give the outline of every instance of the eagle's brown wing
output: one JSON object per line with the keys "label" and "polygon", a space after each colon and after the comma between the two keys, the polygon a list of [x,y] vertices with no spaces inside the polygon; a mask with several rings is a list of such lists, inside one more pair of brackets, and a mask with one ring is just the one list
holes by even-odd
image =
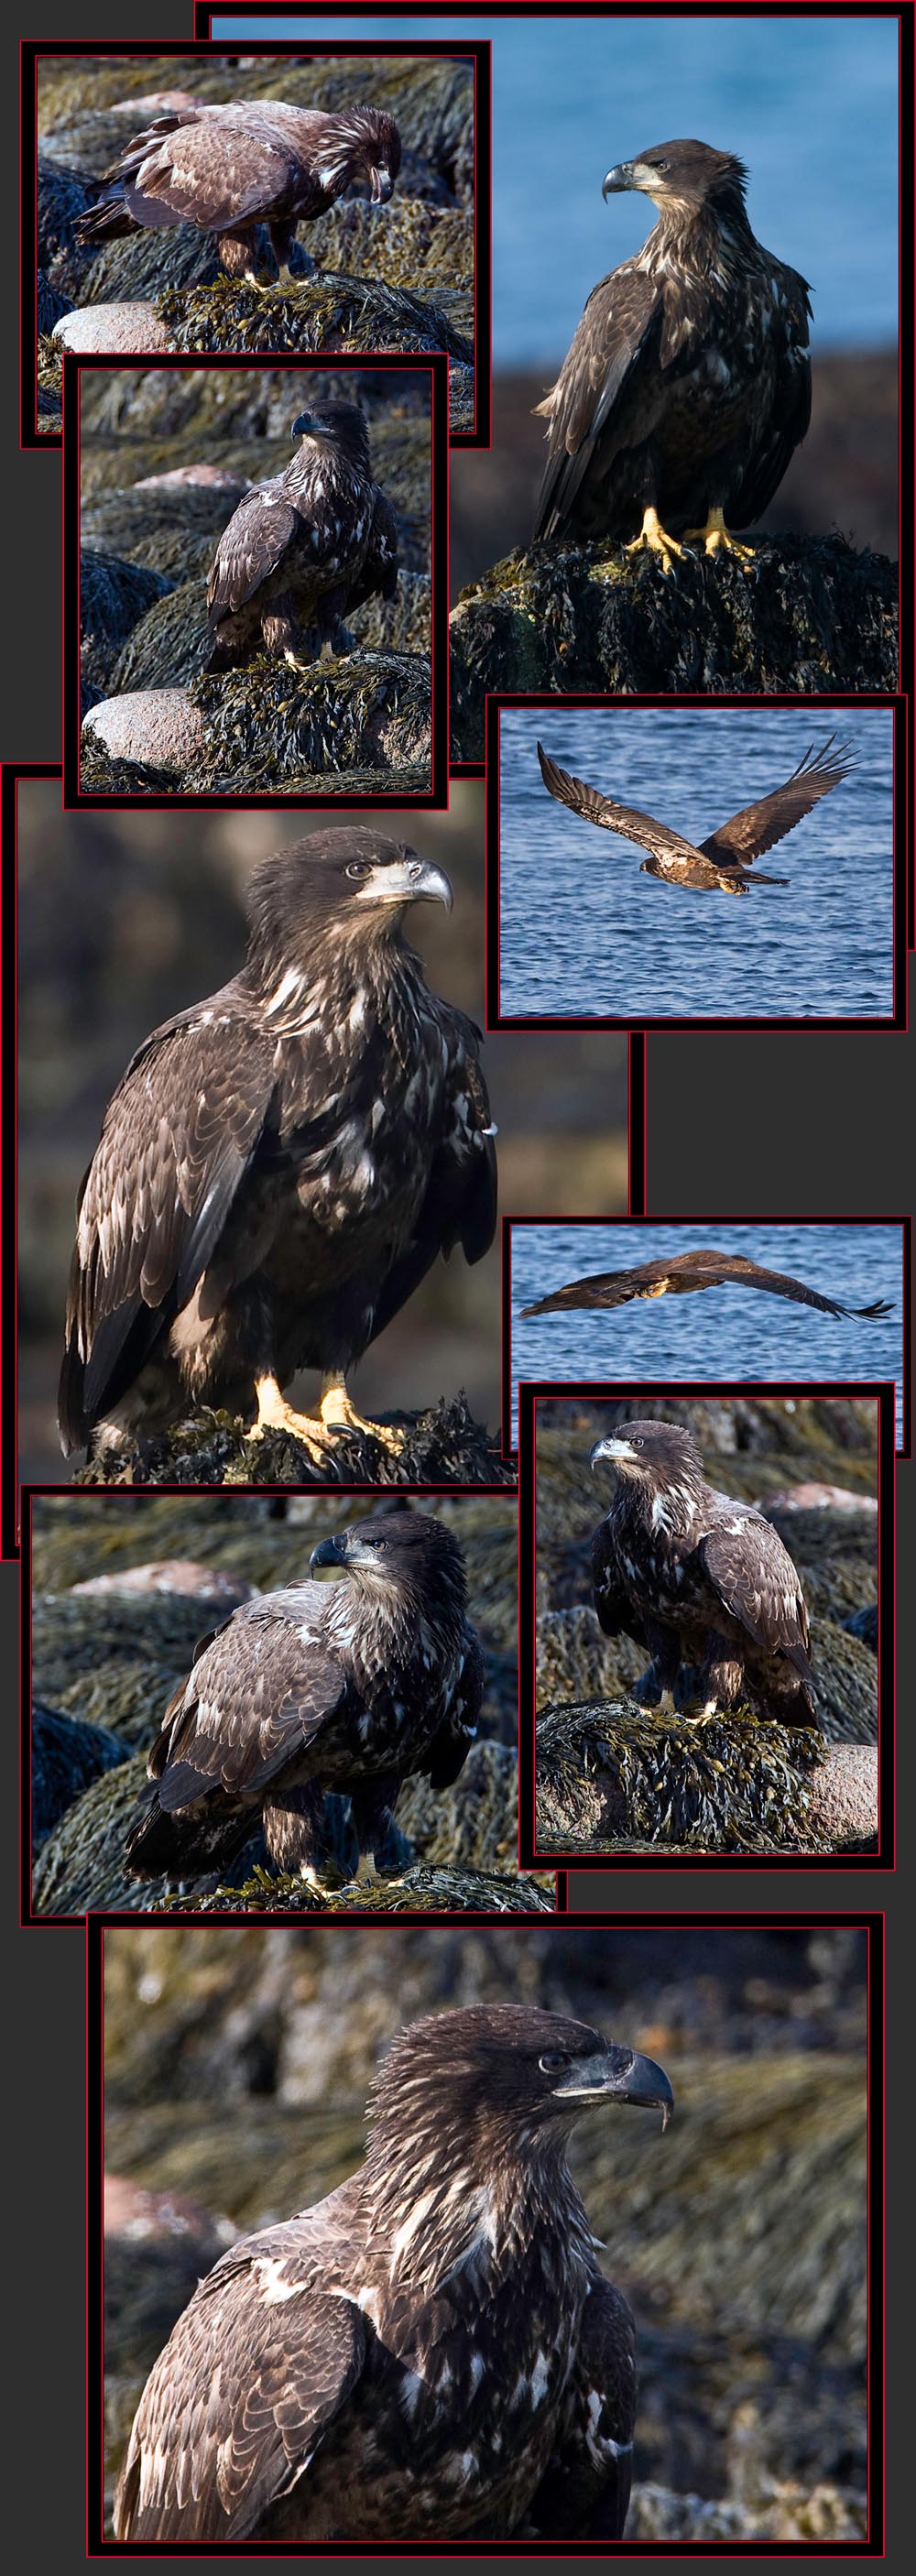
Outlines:
{"label": "eagle's brown wing", "polygon": [[386,600],[396,597],[399,560],[399,530],[395,510],[379,486],[375,483],[372,487],[373,506],[370,536],[365,558],[348,595],[347,614],[351,613],[378,592]]}
{"label": "eagle's brown wing", "polygon": [[458,1244],[471,1266],[484,1256],[493,1241],[497,1208],[497,1170],[493,1127],[487,1091],[478,1056],[479,1029],[467,1016],[435,997],[430,997],[438,1035],[433,1042],[446,1051],[447,1073],[439,1133],[427,1188],[408,1244],[390,1269],[373,1312],[373,1339],[398,1312],[440,1255],[446,1258]]}
{"label": "eagle's brown wing", "polygon": [[694,878],[700,854],[697,848],[680,835],[637,809],[630,809],[601,794],[598,790],[564,771],[544,751],[538,742],[538,757],[545,785],[553,796],[592,823],[608,829],[646,849],[665,862],[666,874],[676,881],[679,871],[689,863]]}
{"label": "eagle's brown wing", "polygon": [[207,602],[211,629],[223,617],[245,605],[280,564],[293,535],[302,526],[299,513],[278,482],[255,486],[239,503],[220,539],[208,579]]}
{"label": "eagle's brown wing", "polygon": [[701,1540],[695,1553],[704,1574],[725,1609],[765,1651],[784,1654],[804,1679],[811,1672],[808,1657],[810,1637],[807,1609],[795,1567],[773,1526],[755,1514],[727,1516],[724,1512],[719,1526]]}
{"label": "eagle's brown wing", "polygon": [[728,510],[731,524],[737,528],[750,527],[768,505],[780,485],[794,451],[808,432],[811,410],[811,373],[808,353],[810,310],[807,281],[790,267],[762,251],[763,260],[768,261],[776,294],[780,343],[777,354],[774,395],[762,429],[749,456],[743,482]]}
{"label": "eagle's brown wing", "polygon": [[450,1700],[448,1714],[432,1739],[424,1765],[424,1770],[434,1791],[452,1785],[461,1772],[475,1734],[487,1677],[483,1651],[475,1632],[469,1629],[467,1648],[461,1670]]}
{"label": "eagle's brown wing", "polygon": [[563,2427],[544,2477],[525,2518],[525,2537],[548,2539],[620,2540],[624,2534],[631,2485],[636,2386],[634,2321],[626,2301],[605,2278],[597,2278],[590,2290],[583,2313]]}
{"label": "eagle's brown wing", "polygon": [[625,396],[631,395],[635,371],[652,344],[661,338],[664,305],[659,287],[633,265],[624,264],[598,283],[591,293],[555,386],[535,409],[548,419],[548,462],[539,499],[534,541],[553,533],[567,517],[599,443],[611,432]]}
{"label": "eagle's brown wing", "polygon": [[313,1611],[299,1603],[295,1615],[279,1596],[245,1605],[218,1630],[170,1702],[148,1761],[149,1776],[157,1780],[159,1808],[171,1812],[211,1792],[259,1800],[266,1786],[315,1735],[322,1723],[341,1708],[348,1688],[339,1663],[322,1638],[324,1603],[319,1588]]}
{"label": "eagle's brown wing", "polygon": [[273,1042],[237,1015],[210,1007],[165,1024],[138,1050],[106,1109],[100,1141],[82,1186],[68,1300],[58,1412],[65,1448],[81,1446],[92,1423],[114,1406],[133,1381],[165,1324],[192,1296],[214,1251],[239,1186],[262,1137],[274,1089]]}
{"label": "eagle's brown wing", "polygon": [[204,230],[217,231],[254,222],[286,195],[291,179],[290,157],[283,134],[264,125],[258,130],[256,110],[249,125],[223,120],[211,111],[174,123],[168,118],[156,119],[146,134],[136,139],[115,169],[125,184],[127,205],[138,221],[156,222],[156,207],[166,208],[171,221],[188,220]]}
{"label": "eagle's brown wing", "polygon": [[553,1309],[599,1306],[615,1307],[638,1296],[644,1288],[668,1280],[676,1266],[676,1255],[674,1261],[670,1259],[651,1261],[619,1273],[589,1275],[583,1279],[569,1283],[536,1304],[521,1310],[523,1315],[535,1314]]}
{"label": "eagle's brown wing", "polygon": [[831,736],[817,753],[811,745],[789,780],[775,791],[738,812],[700,845],[702,852],[723,868],[748,866],[783,837],[809,812],[815,803],[849,775],[855,763],[847,757],[848,745],[840,745],[834,750],[835,736]]}
{"label": "eagle's brown wing", "polygon": [[613,1639],[624,1633],[633,1637],[637,1643],[645,1645],[644,1631],[619,1580],[616,1553],[606,1520],[602,1520],[593,1533],[591,1543],[591,1558],[594,1606],[602,1631]]}
{"label": "eagle's brown wing", "polygon": [[[328,2203],[288,2224],[266,2229],[226,2254],[198,2288],[154,2366],[138,2407],[115,2499],[114,2525],[117,2538],[144,2541],[240,2541],[257,2531],[270,2507],[297,2484],[362,2374],[368,2332],[356,2303],[323,2289]],[[218,2417],[213,2412],[214,2389],[219,2391]]]}
{"label": "eagle's brown wing", "polygon": [[[712,1258],[708,1265],[691,1264],[691,1276],[694,1284],[705,1287],[728,1282],[779,1295],[838,1316],[874,1317],[890,1313],[893,1307],[883,1299],[862,1308],[849,1308],[785,1274],[781,1274],[748,1261],[742,1256],[723,1256],[719,1259]],[[676,1269],[676,1257],[671,1267]]]}

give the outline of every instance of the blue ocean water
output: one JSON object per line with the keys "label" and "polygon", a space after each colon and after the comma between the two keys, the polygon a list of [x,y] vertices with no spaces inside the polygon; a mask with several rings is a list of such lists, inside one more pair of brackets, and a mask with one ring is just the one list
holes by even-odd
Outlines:
{"label": "blue ocean water", "polygon": [[[637,1385],[648,1380],[752,1381],[897,1380],[897,1442],[902,1433],[903,1265],[901,1228],[892,1224],[724,1223],[672,1224],[648,1220],[612,1224],[524,1225],[512,1228],[511,1372],[513,1423],[516,1427],[518,1379],[563,1381],[620,1380]],[[884,1297],[894,1309],[885,1319],[836,1318],[780,1297],[727,1284],[692,1295],[637,1301],[613,1310],[577,1310],[521,1320],[521,1308],[580,1277],[628,1267],[670,1252],[706,1248],[742,1253],[849,1305],[862,1306]]]}
{"label": "blue ocean water", "polygon": [[599,277],[640,247],[652,213],[638,197],[600,198],[607,167],[669,137],[688,134],[738,153],[750,167],[749,215],[758,238],[814,285],[815,338],[819,347],[882,346],[897,335],[897,27],[876,17],[732,17],[716,8],[705,17],[593,20],[537,10],[503,21],[481,14],[412,19],[380,10],[367,19],[286,12],[260,22],[229,12],[213,21],[213,40],[379,37],[491,38],[493,50],[493,206],[494,366],[551,371],[565,352],[586,298]]}
{"label": "blue ocean water", "polygon": [[[888,1015],[892,1012],[893,726],[885,709],[694,709],[572,708],[559,697],[554,710],[506,710],[500,724],[501,1013],[510,1016],[816,1018]],[[535,754],[538,737],[561,767],[699,842],[735,811],[786,781],[812,741],[820,747],[833,732],[851,744],[856,767],[758,862],[764,874],[789,877],[788,886],[752,888],[745,898],[678,888],[639,873],[644,850],[572,813],[547,792]]]}

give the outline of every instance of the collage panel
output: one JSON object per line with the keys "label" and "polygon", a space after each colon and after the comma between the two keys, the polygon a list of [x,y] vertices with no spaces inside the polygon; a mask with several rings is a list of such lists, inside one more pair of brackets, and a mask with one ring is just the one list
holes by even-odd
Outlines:
{"label": "collage panel", "polygon": [[246,802],[281,794],[295,804],[323,801],[447,804],[447,456],[445,360],[238,367],[202,358],[187,366],[169,358],[135,369],[68,356],[64,363],[65,803],[140,798]]}
{"label": "collage panel", "polygon": [[751,1380],[719,1390],[678,1380],[667,1386],[522,1387],[520,1438],[520,1673],[521,1850],[569,1864],[815,1866],[894,1864],[893,1790],[895,1627],[893,1387],[758,1389]]}
{"label": "collage panel", "polygon": [[541,1914],[556,1906],[556,1873],[518,1870],[517,1506],[514,1493],[425,1490],[373,1496],[339,1487],[307,1494],[32,1492],[23,1497],[25,1876],[27,1919],[44,1924],[104,1916],[434,1915]]}
{"label": "collage panel", "polygon": [[[541,1225],[536,1218],[508,1219],[503,1226],[504,1447],[516,1445],[519,1386],[527,1382],[577,1383],[608,1378],[641,1384],[651,1377],[780,1382],[894,1380],[897,1455],[910,1456],[912,1447],[912,1218],[899,1215],[879,1219],[814,1217],[737,1221],[731,1217],[622,1219]],[[703,1293],[704,1307],[674,1302]],[[758,1297],[781,1301],[760,1308]],[[649,1304],[652,1314],[628,1311]]]}
{"label": "collage panel", "polygon": [[274,48],[249,37],[244,60],[201,43],[173,50],[150,42],[52,45],[25,39],[21,70],[23,200],[21,402],[22,446],[55,447],[62,435],[62,355],[191,351],[261,355],[442,351],[449,363],[449,433],[458,444],[485,444],[489,433],[489,47],[470,36],[458,47],[418,42],[415,49],[363,32],[351,45]]}
{"label": "collage panel", "polygon": [[[251,1930],[89,1927],[89,2540],[93,2555],[171,2543],[317,2544],[327,2537],[412,2546],[599,2550],[623,2536],[641,2553],[881,2551],[882,1918],[808,1910],[792,1918],[652,1914],[540,1926]],[[221,2476],[217,2453],[243,2412],[249,2431]],[[282,2441],[274,2439],[269,2398],[278,2377],[285,2391]]]}
{"label": "collage panel", "polygon": [[[656,700],[545,697],[488,700],[488,1010],[491,1025],[804,1026],[906,1027],[906,720],[903,700],[823,702]],[[696,897],[753,898],[749,915]]]}

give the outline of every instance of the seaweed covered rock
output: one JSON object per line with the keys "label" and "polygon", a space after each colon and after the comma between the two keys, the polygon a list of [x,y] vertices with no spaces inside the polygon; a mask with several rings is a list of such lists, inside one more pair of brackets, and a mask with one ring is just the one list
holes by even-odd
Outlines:
{"label": "seaweed covered rock", "polygon": [[394,796],[407,791],[407,778],[418,769],[429,785],[431,752],[430,671],[425,655],[356,650],[294,672],[263,655],[242,670],[200,677],[192,687],[192,700],[206,727],[206,752],[188,783],[192,792],[227,793],[307,782],[336,787],[339,792],[372,793],[362,782],[371,778],[376,792]]}
{"label": "seaweed covered rock", "polygon": [[[862,1747],[859,1765],[849,1765],[845,1746],[838,1756],[815,1728],[787,1728],[732,1714],[698,1724],[648,1715],[629,1701],[548,1706],[538,1716],[536,1735],[537,1843],[546,1852],[667,1849],[746,1852],[779,1850],[814,1851],[869,1846],[877,1831],[877,1757]],[[843,1789],[831,1774],[839,1757]]]}
{"label": "seaweed covered rock", "polygon": [[478,762],[484,755],[484,705],[486,692],[599,690],[614,693],[671,691],[788,693],[895,689],[897,682],[897,575],[888,558],[854,550],[838,535],[827,538],[765,537],[757,540],[753,566],[691,554],[667,577],[653,557],[628,556],[622,547],[583,546],[512,553],[461,594],[451,617],[451,692],[454,759]]}
{"label": "seaweed covered rock", "polygon": [[79,1720],[33,1701],[31,1727],[31,1811],[33,1843],[37,1850],[85,1787],[103,1772],[117,1767],[127,1759],[126,1747],[105,1727]]}
{"label": "seaweed covered rock", "polygon": [[220,277],[213,285],[161,291],[155,308],[169,348],[181,351],[274,355],[280,347],[313,354],[400,352],[421,355],[441,349],[465,367],[473,364],[473,345],[439,306],[373,277],[346,276],[319,270],[282,288]]}
{"label": "seaweed covered rock", "polygon": [[301,1486],[446,1484],[515,1486],[514,1468],[501,1454],[498,1439],[474,1421],[462,1393],[419,1414],[382,1417],[404,1431],[404,1441],[396,1456],[374,1438],[348,1429],[336,1432],[319,1466],[294,1435],[274,1430],[255,1440],[235,1417],[206,1407],[159,1439],[117,1435],[76,1472],[75,1482],[82,1484]]}
{"label": "seaweed covered rock", "polygon": [[81,554],[80,577],[81,635],[80,652],[81,676],[84,687],[98,691],[106,687],[125,639],[146,609],[172,587],[166,576],[140,564],[122,561],[111,555],[86,550]]}
{"label": "seaweed covered rock", "polygon": [[717,2541],[738,2545],[749,2541],[818,2542],[827,2547],[841,2541],[866,2539],[868,2530],[868,2499],[866,2490],[824,2481],[808,2488],[800,2481],[761,2476],[752,2492],[740,2499],[727,2497],[707,2501],[695,2493],[677,2493],[651,2482],[635,2484],[627,2524],[627,2540],[668,2543],[693,2542],[702,2545]]}
{"label": "seaweed covered rock", "polygon": [[69,298],[51,283],[45,272],[39,268],[36,280],[36,303],[37,325],[40,337],[52,334],[57,323],[70,309]]}
{"label": "seaweed covered rock", "polygon": [[217,542],[248,485],[243,477],[202,482],[164,477],[154,482],[145,481],[123,491],[104,488],[86,495],[81,512],[82,541],[102,553],[149,566],[182,587],[196,575],[206,580]]}

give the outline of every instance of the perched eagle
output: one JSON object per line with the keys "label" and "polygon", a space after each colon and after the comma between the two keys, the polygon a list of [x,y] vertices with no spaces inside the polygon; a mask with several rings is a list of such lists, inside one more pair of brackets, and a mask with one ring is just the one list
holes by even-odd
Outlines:
{"label": "perched eagle", "polygon": [[439,1790],[456,1780],[475,1735],[486,1673],[481,1646],[466,1616],[466,1586],[461,1549],[449,1530],[429,1513],[370,1515],[312,1550],[310,1565],[343,1568],[347,1579],[330,1585],[304,1581],[244,1604],[197,1646],[191,1675],[179,1685],[167,1708],[147,1765],[150,1783],[127,1835],[126,1860],[131,1875],[186,1878],[227,1864],[261,1820],[271,1861],[320,1885],[324,1859],[323,1796],[328,1789],[348,1797],[360,1853],[374,1868],[403,1779],[419,1771]]}
{"label": "perched eagle", "polygon": [[703,1715],[747,1701],[759,1716],[793,1726],[815,1721],[808,1615],[798,1573],[776,1530],[754,1508],[725,1496],[704,1481],[700,1453],[691,1432],[667,1421],[631,1421],[592,1446],[589,1463],[610,1462],[617,1474],[617,1487],[609,1512],[592,1536],[592,1562],[595,1608],[607,1635],[629,1634],[653,1656],[652,1672],[639,1689],[669,1711],[682,1665],[695,1669]]}
{"label": "perched eagle", "polygon": [[576,1308],[612,1308],[632,1301],[697,1291],[729,1283],[779,1295],[837,1316],[880,1317],[893,1311],[889,1301],[880,1300],[860,1308],[848,1308],[787,1275],[759,1266],[746,1256],[704,1249],[677,1253],[618,1272],[593,1275],[571,1283],[521,1311],[525,1316]]}
{"label": "perched eagle", "polygon": [[401,163],[401,140],[392,116],[365,103],[332,113],[266,99],[222,105],[192,104],[157,114],[106,174],[105,193],[76,223],[76,237],[82,242],[105,242],[143,228],[173,228],[187,221],[216,236],[220,265],[227,275],[257,283],[254,236],[259,225],[266,224],[276,263],[293,275],[310,264],[296,240],[296,224],[317,219],[355,182],[369,185],[373,204],[388,201]]}
{"label": "perched eagle", "polygon": [[254,486],[238,505],[218,543],[208,582],[207,607],[214,645],[207,668],[215,671],[248,659],[262,641],[268,651],[301,667],[294,645],[309,628],[317,630],[322,655],[336,650],[343,618],[378,591],[386,600],[395,597],[398,575],[398,530],[394,509],[372,477],[368,434],[362,413],[353,403],[330,403],[320,411],[305,411],[295,420],[291,434],[302,442],[284,473]]}
{"label": "perched eagle", "polygon": [[[475,1023],[431,992],[401,931],[408,906],[419,900],[453,901],[444,872],[364,825],[319,832],[260,864],[248,887],[248,962],[223,990],[165,1022],[137,1051],[108,1106],[98,1147],[80,1191],[58,1403],[64,1451],[86,1444],[95,1425],[112,1418],[136,1428],[172,1423],[196,1401],[257,1415],[256,1430],[287,1427],[323,1460],[337,1424],[361,1425],[346,1389],[346,1374],[442,1254],[459,1242],[471,1263],[486,1253],[495,1229],[495,1155]],[[323,1372],[320,1419],[299,1417],[280,1391],[302,1366]],[[363,1424],[394,1449],[398,1432]]]}
{"label": "perched eagle", "polygon": [[628,539],[661,555],[664,571],[682,551],[678,536],[701,539],[707,552],[749,553],[728,535],[725,520],[746,528],[765,510],[810,422],[807,281],[762,248],[751,231],[744,205],[746,172],[740,160],[691,139],[656,146],[606,174],[602,194],[638,189],[653,199],[660,219],[641,250],[599,283],[590,296],[559,378],[538,409],[548,419],[548,460],[539,505],[534,541],[561,533],[571,540]]}
{"label": "perched eagle", "polygon": [[114,2504],[115,2537],[132,2542],[446,2542],[458,2539],[613,2540],[623,2536],[629,2493],[635,2403],[634,2326],[627,2303],[599,2271],[591,2228],[566,2160],[567,2139],[580,2114],[599,2103],[633,2103],[671,2114],[672,2089],[660,2066],[575,2020],[530,2006],[479,2006],[428,2015],[398,2035],[376,2079],[364,2165],[317,2206],[238,2241],[201,2283],[153,2368],[137,2412]]}
{"label": "perched eagle", "polygon": [[672,885],[708,890],[715,888],[740,897],[753,885],[785,885],[790,881],[762,874],[748,875],[754,859],[784,837],[821,797],[829,793],[855,766],[846,756],[848,745],[832,750],[835,739],[832,735],[818,753],[810,746],[787,783],[742,809],[699,845],[644,813],[621,805],[559,767],[537,743],[541,773],[548,792],[587,821],[612,831],[650,851],[639,869]]}

